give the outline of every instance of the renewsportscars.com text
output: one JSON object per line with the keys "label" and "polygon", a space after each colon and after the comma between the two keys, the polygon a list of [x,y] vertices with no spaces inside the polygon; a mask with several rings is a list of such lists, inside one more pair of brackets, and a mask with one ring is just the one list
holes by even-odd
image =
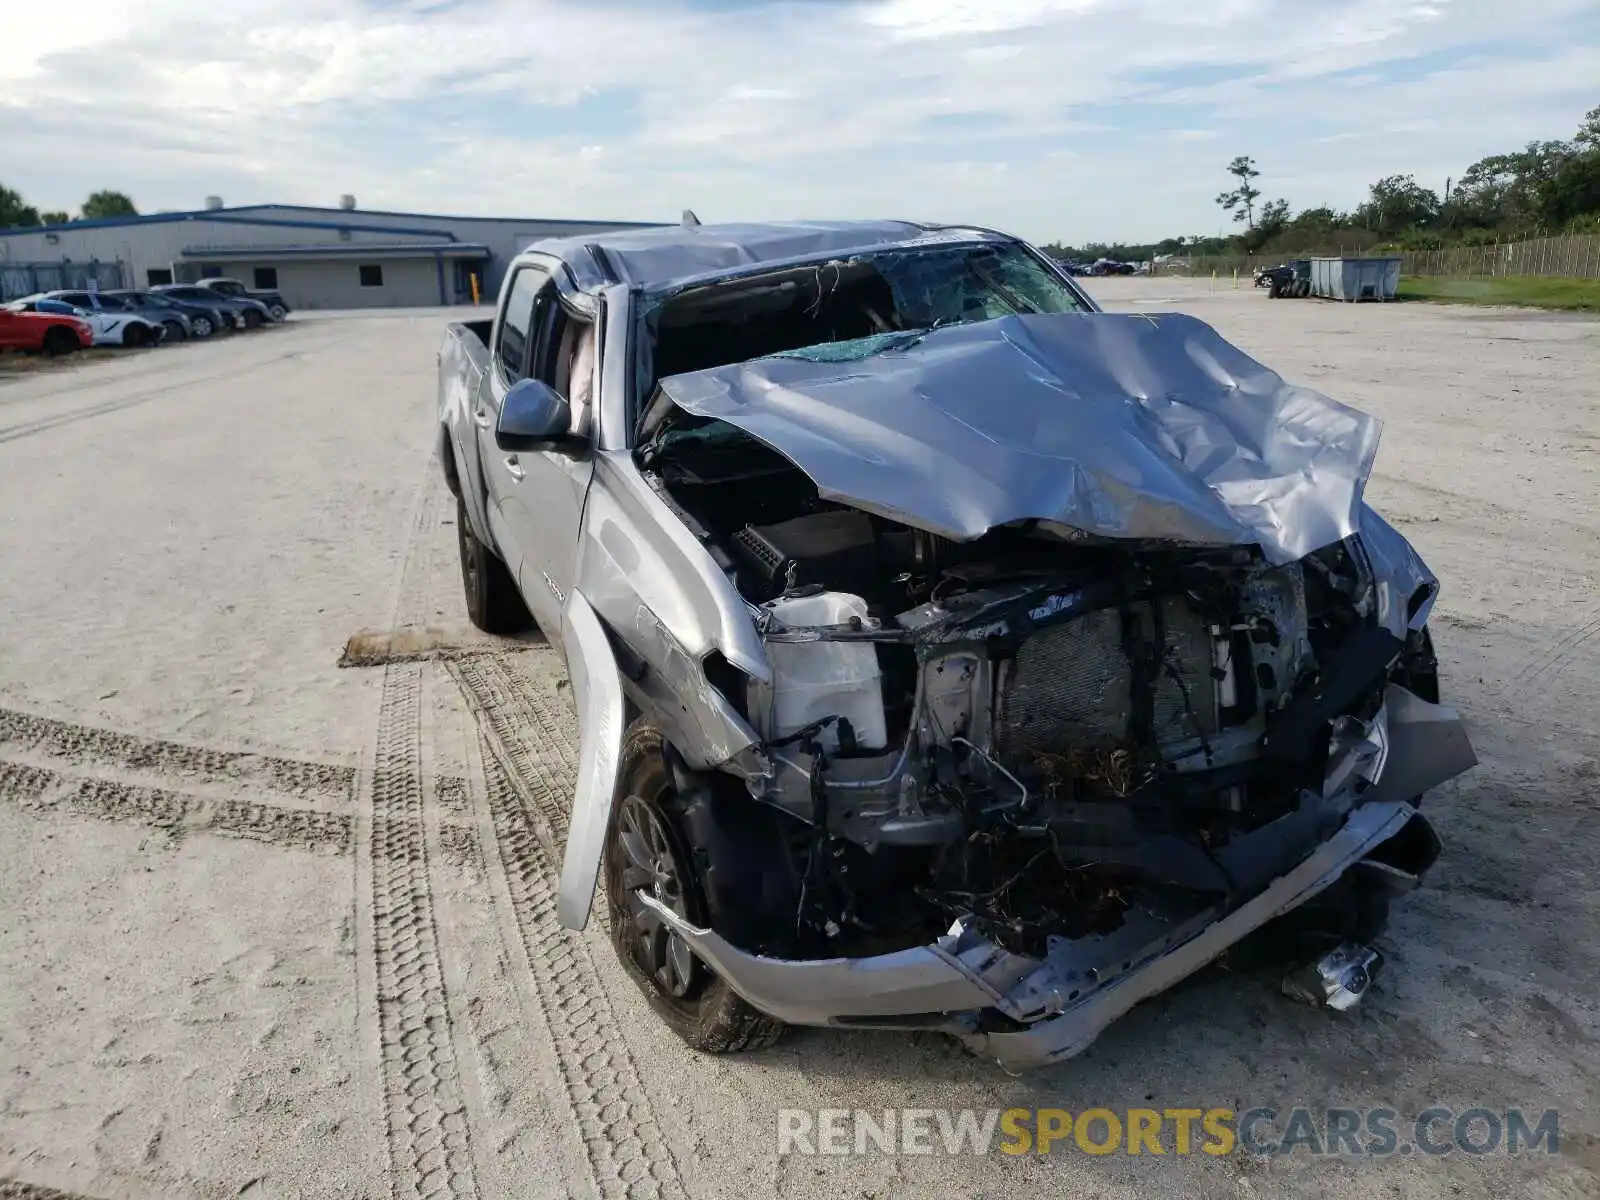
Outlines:
{"label": "renewsportscars.com text", "polygon": [[839,1156],[877,1154],[928,1155],[1042,1154],[1224,1156],[1238,1149],[1254,1155],[1352,1155],[1356,1156],[1559,1153],[1559,1114],[1550,1108],[1531,1115],[1518,1110],[1428,1108],[1410,1116],[1389,1108],[1359,1109],[1261,1106],[1240,1111],[1217,1107],[1189,1107],[1067,1110],[1058,1108],[853,1110],[849,1109],[779,1109],[777,1128],[778,1154]]}

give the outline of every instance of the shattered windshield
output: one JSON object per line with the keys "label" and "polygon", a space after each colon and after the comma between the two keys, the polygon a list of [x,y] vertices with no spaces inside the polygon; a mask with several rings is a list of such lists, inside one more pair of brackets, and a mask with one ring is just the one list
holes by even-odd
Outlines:
{"label": "shattered windshield", "polygon": [[1018,315],[1090,311],[1077,293],[1024,247],[1012,242],[903,248],[794,267],[689,288],[664,302],[653,315],[654,360],[651,383],[664,377],[781,354],[844,362],[908,345],[931,329]]}
{"label": "shattered windshield", "polygon": [[970,248],[940,248],[886,256],[873,262],[892,291],[901,328],[923,328],[991,319],[1008,315],[1087,311],[1070,288],[1018,245]]}

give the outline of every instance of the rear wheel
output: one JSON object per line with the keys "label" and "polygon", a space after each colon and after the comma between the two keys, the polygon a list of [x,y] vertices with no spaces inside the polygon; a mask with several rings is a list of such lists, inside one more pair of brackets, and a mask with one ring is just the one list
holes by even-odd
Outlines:
{"label": "rear wheel", "polygon": [[41,349],[46,356],[55,357],[74,352],[82,348],[79,339],[71,330],[58,326],[47,330],[43,338]]}
{"label": "rear wheel", "polygon": [[498,634],[516,633],[526,629],[533,622],[510,571],[502,560],[473,534],[463,502],[458,498],[457,524],[461,572],[469,619],[477,627],[487,632]]}
{"label": "rear wheel", "polygon": [[709,968],[640,896],[645,895],[698,927],[708,923],[705,899],[679,816],[678,803],[659,731],[637,721],[625,735],[616,803],[606,838],[604,872],[613,948],[624,969],[644,993],[665,1023],[696,1050],[715,1054],[761,1049],[776,1043],[787,1026],[751,1006]]}
{"label": "rear wheel", "polygon": [[263,317],[258,311],[251,309],[245,311],[242,315],[242,320],[244,328],[248,330],[252,330],[260,328],[263,323]]}
{"label": "rear wheel", "polygon": [[288,314],[286,307],[280,303],[273,303],[269,305],[269,314],[274,322],[280,322],[284,320]]}
{"label": "rear wheel", "polygon": [[205,316],[196,316],[191,319],[191,328],[196,338],[207,338],[214,332],[214,327],[210,318]]}

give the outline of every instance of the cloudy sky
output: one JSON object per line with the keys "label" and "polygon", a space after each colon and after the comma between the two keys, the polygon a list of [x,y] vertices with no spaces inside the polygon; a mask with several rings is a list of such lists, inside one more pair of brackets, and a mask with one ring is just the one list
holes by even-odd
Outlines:
{"label": "cloudy sky", "polygon": [[144,210],[199,207],[208,193],[238,204],[272,200],[327,205],[349,191],[366,207],[516,216],[673,219],[688,205],[704,219],[888,216],[990,223],[1041,240],[1127,239],[1218,232],[1225,163],[1242,152],[1258,159],[1265,193],[1295,205],[1358,203],[1373,178],[1408,171],[1435,189],[1475,159],[1538,138],[1568,137],[1600,96],[1600,4],[1595,0],[666,0],[111,0],[66,5],[0,0],[0,180],[41,209],[74,209],[96,187],[126,190]]}

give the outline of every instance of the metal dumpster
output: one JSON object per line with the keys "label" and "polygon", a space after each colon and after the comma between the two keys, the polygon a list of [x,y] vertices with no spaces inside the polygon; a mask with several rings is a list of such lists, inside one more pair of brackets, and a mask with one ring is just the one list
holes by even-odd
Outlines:
{"label": "metal dumpster", "polygon": [[1392,300],[1396,295],[1400,273],[1401,258],[1397,256],[1316,258],[1311,261],[1311,295],[1347,301],[1372,300]]}

